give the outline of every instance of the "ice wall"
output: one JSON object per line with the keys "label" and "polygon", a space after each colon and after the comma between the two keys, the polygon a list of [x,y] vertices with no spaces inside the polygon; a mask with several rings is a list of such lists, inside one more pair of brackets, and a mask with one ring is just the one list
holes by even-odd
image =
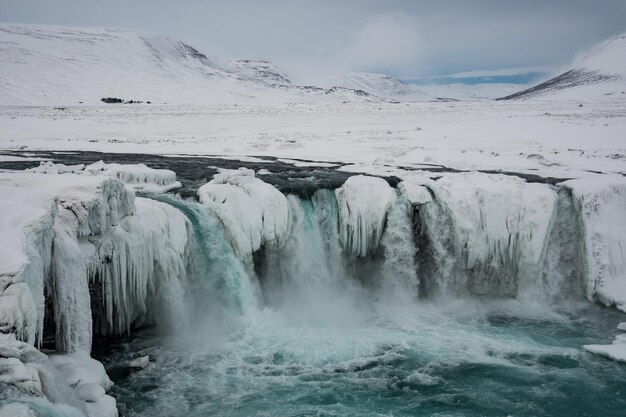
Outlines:
{"label": "ice wall", "polygon": [[173,322],[178,324],[184,321],[179,310],[182,303],[190,237],[190,223],[182,213],[166,204],[136,197],[124,183],[106,176],[89,176],[72,174],[50,175],[27,173],[0,174],[0,187],[13,199],[3,203],[8,214],[2,228],[2,237],[18,239],[18,245],[6,244],[14,252],[1,265],[0,322],[3,329],[32,344],[42,340],[45,298],[54,318],[57,349],[70,352],[91,349],[92,316],[90,292],[90,282],[95,281],[102,286],[102,304],[94,313],[99,330],[106,334],[127,331],[135,320],[154,321],[159,318],[160,310],[164,310],[160,323]]}
{"label": "ice wall", "polygon": [[[0,222],[0,233],[6,249],[0,263],[0,350],[0,400],[20,399],[24,404],[20,412],[50,413],[61,412],[71,415],[118,416],[115,400],[104,393],[112,386],[101,365],[89,357],[94,319],[98,329],[104,334],[127,332],[133,324],[154,323],[178,328],[187,322],[185,315],[185,289],[192,232],[190,221],[177,209],[167,204],[135,196],[131,188],[124,183],[107,175],[12,173],[0,173],[0,191],[7,200],[0,201],[0,207],[5,215]],[[44,314],[52,314],[57,351],[66,353],[51,356],[52,363],[31,346],[41,342],[43,336]],[[92,300],[93,283],[100,285],[99,299]],[[17,412],[14,406],[1,412]]]}
{"label": "ice wall", "polygon": [[429,264],[424,267],[426,292],[449,296],[460,296],[471,294],[536,298],[545,295],[544,285],[541,279],[548,238],[552,228],[557,205],[557,194],[549,185],[529,183],[517,177],[476,173],[445,174],[445,176],[427,184],[435,199],[419,205],[421,242],[424,251],[420,261]]}
{"label": "ice wall", "polygon": [[344,251],[353,256],[363,257],[370,254],[378,248],[383,234],[387,213],[395,200],[396,195],[392,187],[382,178],[358,175],[349,178],[336,192],[339,211],[339,237]]}
{"label": "ice wall", "polygon": [[181,183],[176,180],[176,174],[170,170],[149,168],[144,164],[126,164],[106,163],[99,161],[89,165],[80,164],[74,165],[55,164],[50,161],[41,161],[40,166],[26,170],[27,172],[49,174],[65,174],[70,173],[91,176],[106,176],[117,179],[129,185],[134,191],[138,191],[154,193],[163,193],[181,187]]}
{"label": "ice wall", "polygon": [[575,208],[578,213],[582,233],[584,260],[584,271],[586,278],[586,296],[591,300],[597,300],[608,306],[613,305],[619,309],[626,312],[626,179],[621,176],[613,176],[603,175],[592,178],[566,181],[563,185],[571,190]]}

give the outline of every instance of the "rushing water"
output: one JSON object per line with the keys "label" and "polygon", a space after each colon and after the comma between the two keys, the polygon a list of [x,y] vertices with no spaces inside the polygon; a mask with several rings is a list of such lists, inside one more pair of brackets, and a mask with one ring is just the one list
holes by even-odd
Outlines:
{"label": "rushing water", "polygon": [[[110,375],[117,382],[112,394],[127,408],[125,415],[134,416],[334,416],[448,415],[469,416],[593,416],[623,416],[626,409],[626,370],[622,365],[585,353],[582,344],[606,341],[623,315],[617,312],[590,305],[558,312],[513,301],[458,301],[445,306],[417,303],[400,307],[374,303],[356,306],[347,299],[345,305],[324,305],[315,315],[315,308],[309,308],[305,316],[286,310],[261,309],[249,322],[236,324],[226,329],[196,329],[192,337],[164,338],[147,331],[112,345],[103,357]],[[126,365],[128,360],[146,353],[153,359],[147,369],[130,373]]]}

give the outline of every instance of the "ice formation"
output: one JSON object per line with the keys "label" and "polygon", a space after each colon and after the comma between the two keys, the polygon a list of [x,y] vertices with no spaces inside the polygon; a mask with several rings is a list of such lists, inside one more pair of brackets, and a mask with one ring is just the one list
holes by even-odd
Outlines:
{"label": "ice formation", "polygon": [[56,354],[47,356],[28,344],[17,340],[14,334],[0,334],[0,396],[0,400],[9,400],[19,398],[20,403],[9,403],[0,409],[0,415],[13,417],[21,415],[27,416],[48,415],[79,416],[97,417],[101,416],[114,417],[118,415],[115,399],[105,393],[113,386],[101,363],[90,358],[88,352],[78,351],[72,354]]}
{"label": "ice formation", "polygon": [[454,222],[458,243],[461,264],[464,270],[468,272],[468,286],[474,294],[518,295],[518,290],[530,290],[531,282],[541,270],[542,258],[556,205],[556,194],[549,186],[542,184],[530,184],[519,178],[510,176],[471,173],[467,174],[448,175],[436,182],[438,198],[443,200],[451,212]]}
{"label": "ice formation", "polygon": [[[72,321],[86,319],[70,312],[80,312],[76,303],[88,304],[89,300],[77,298],[73,281],[76,274],[72,266],[80,270],[88,249],[83,246],[78,252],[78,239],[86,240],[88,236],[102,234],[115,220],[110,206],[114,203],[117,216],[126,216],[134,212],[134,196],[121,182],[107,178],[84,177],[71,174],[64,175],[18,174],[0,174],[0,186],[7,197],[15,197],[1,201],[3,212],[7,213],[7,221],[1,225],[3,237],[12,238],[11,243],[6,245],[5,255],[8,259],[0,265],[1,288],[0,299],[0,327],[14,330],[20,339],[33,344],[40,340],[43,333],[44,299],[46,292],[52,297],[54,308],[59,310],[57,326],[63,327],[66,319]],[[88,344],[88,338],[74,333],[70,338],[79,345]],[[75,322],[63,328],[69,333],[77,327]],[[53,263],[55,257],[59,263],[55,269]],[[69,309],[66,316],[61,312],[65,308]],[[90,332],[90,326],[86,325],[82,328]],[[58,282],[50,277],[60,277]]]}
{"label": "ice formation", "polygon": [[134,322],[151,323],[160,318],[159,323],[168,327],[184,324],[184,292],[191,227],[188,219],[178,210],[164,203],[137,197],[135,215],[124,217],[116,228],[102,237],[97,248],[97,264],[93,266],[97,283],[102,286],[103,302],[103,313],[96,316],[102,319],[95,324],[102,334],[117,334],[129,331]]}
{"label": "ice formation", "polygon": [[357,175],[349,178],[336,192],[339,210],[339,233],[341,244],[346,252],[355,256],[364,257],[376,250],[379,246],[384,229],[387,213],[395,200],[396,195],[392,187],[383,178]]}
{"label": "ice formation", "polygon": [[289,205],[286,198],[282,193],[272,186],[255,177],[254,171],[247,169],[222,170],[208,183],[199,188],[198,195],[201,203],[211,207],[224,224],[230,235],[234,246],[242,257],[248,257],[254,252],[260,249],[264,244],[282,246],[289,235],[291,227]]}
{"label": "ice formation", "polygon": [[115,178],[129,185],[134,191],[153,193],[163,193],[181,187],[181,183],[176,180],[176,174],[170,170],[149,168],[144,164],[126,164],[106,163],[99,161],[86,166],[82,164],[67,166],[61,163],[55,164],[50,161],[42,161],[38,167],[32,168],[26,171],[34,173],[57,174],[73,173],[76,174],[96,176],[100,175]]}
{"label": "ice formation", "polygon": [[103,365],[99,362],[91,358],[87,351],[79,350],[70,354],[54,354],[48,356],[67,384],[72,387],[73,393],[77,399],[84,402],[84,406],[86,413],[89,417],[118,417],[118,412],[115,399],[107,394],[113,384],[106,373]]}
{"label": "ice formation", "polygon": [[427,184],[435,198],[432,202],[420,197],[419,201],[427,201],[418,206],[420,232],[424,248],[421,259],[425,266],[422,277],[429,292],[457,296],[465,293],[534,298],[545,295],[544,284],[540,281],[548,238],[553,225],[553,217],[557,204],[557,194],[550,186],[543,184],[533,184],[516,177],[475,173],[445,174],[441,179]]}
{"label": "ice formation", "polygon": [[611,176],[603,175],[595,178],[571,180],[562,184],[571,190],[574,201],[575,207],[579,214],[584,245],[584,266],[586,278],[586,295],[591,300],[598,300],[607,306],[614,305],[619,309],[626,312],[626,220],[626,179],[621,176]]}
{"label": "ice formation", "polygon": [[[620,362],[626,363],[626,333],[621,333],[617,335],[612,343],[607,345],[593,344],[582,346],[586,351]],[[626,331],[626,323],[620,323],[617,328],[621,331]]]}
{"label": "ice formation", "polygon": [[[119,180],[107,175],[19,173],[1,173],[0,190],[9,198],[0,202],[4,214],[0,229],[6,247],[0,266],[0,328],[2,333],[0,343],[0,382],[18,390],[21,394],[41,398],[42,407],[53,409],[59,398],[71,399],[70,414],[113,417],[118,415],[115,400],[104,393],[112,386],[102,365],[89,357],[94,319],[98,330],[104,334],[125,332],[135,323],[156,322],[171,326],[184,324],[184,298],[191,229],[189,220],[179,211],[170,205],[144,198],[136,198],[132,190]],[[51,314],[47,321],[53,323],[57,351],[67,353],[50,355],[50,362],[31,346],[40,343],[43,336],[44,314]],[[65,386],[67,392],[56,392]]]}

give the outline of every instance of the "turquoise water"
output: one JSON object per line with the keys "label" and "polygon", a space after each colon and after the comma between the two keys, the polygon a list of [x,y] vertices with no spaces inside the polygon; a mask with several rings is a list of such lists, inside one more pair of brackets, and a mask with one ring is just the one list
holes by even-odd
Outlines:
{"label": "turquoise water", "polygon": [[[626,366],[585,353],[581,345],[588,343],[609,342],[624,314],[589,304],[568,307],[557,311],[513,301],[475,300],[456,301],[442,305],[419,303],[398,307],[373,302],[366,304],[347,301],[344,305],[328,304],[318,311],[309,305],[304,312],[262,309],[254,316],[225,328],[202,329],[202,325],[179,337],[162,337],[149,331],[112,344],[102,359],[116,384],[112,393],[126,408],[124,415],[135,416],[439,416],[623,416],[626,412]],[[125,364],[129,359],[149,353],[152,361],[147,369],[130,373]]]}

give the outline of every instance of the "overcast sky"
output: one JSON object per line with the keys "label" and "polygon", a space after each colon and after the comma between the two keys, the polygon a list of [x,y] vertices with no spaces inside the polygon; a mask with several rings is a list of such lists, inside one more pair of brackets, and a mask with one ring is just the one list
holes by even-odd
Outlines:
{"label": "overcast sky", "polygon": [[385,72],[402,77],[429,76],[476,70],[491,70],[539,66],[557,67],[568,63],[574,55],[613,35],[626,31],[626,0],[434,0],[430,1],[408,0],[283,0],[254,1],[250,0],[207,1],[189,0],[0,0],[0,21],[83,26],[106,26],[130,28],[152,31],[185,40],[209,54],[230,58],[266,59],[291,69],[308,68],[312,70]]}

